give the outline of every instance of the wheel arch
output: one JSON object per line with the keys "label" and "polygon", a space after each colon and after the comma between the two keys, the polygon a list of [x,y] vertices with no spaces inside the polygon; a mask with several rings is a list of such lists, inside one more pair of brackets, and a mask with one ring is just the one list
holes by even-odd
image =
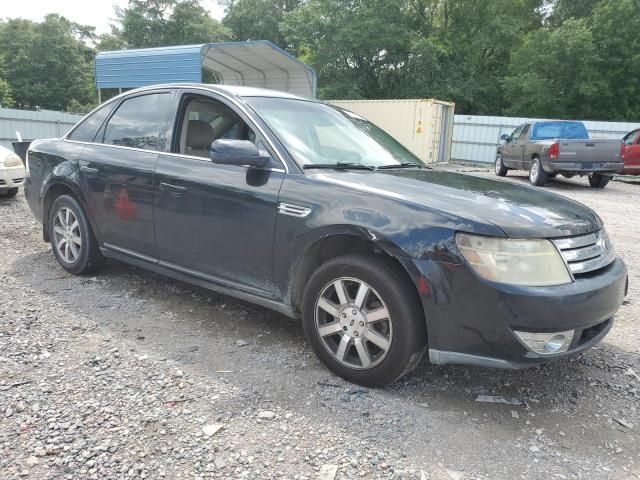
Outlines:
{"label": "wheel arch", "polygon": [[84,197],[79,187],[73,183],[63,178],[54,178],[47,182],[42,194],[43,202],[43,238],[46,242],[50,242],[47,226],[49,219],[50,211],[53,204],[58,197],[66,194],[72,196],[80,204],[89,220],[91,228],[96,232],[93,218],[89,211]]}
{"label": "wheel arch", "polygon": [[400,261],[399,257],[407,257],[399,248],[376,233],[366,229],[356,227],[352,228],[332,229],[316,236],[313,241],[309,242],[293,263],[289,273],[289,285],[288,298],[295,310],[300,311],[304,290],[310,277],[317,268],[327,261],[338,256],[351,253],[367,253],[375,255],[381,255],[397,265],[416,289],[416,295],[418,295],[418,290],[410,272],[406,268],[405,262]]}

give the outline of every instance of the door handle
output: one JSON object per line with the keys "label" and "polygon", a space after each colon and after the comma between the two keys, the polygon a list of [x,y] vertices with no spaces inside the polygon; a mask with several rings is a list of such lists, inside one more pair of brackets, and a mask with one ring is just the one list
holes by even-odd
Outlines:
{"label": "door handle", "polygon": [[94,168],[86,166],[82,165],[84,166],[80,166],[80,171],[89,175],[97,175],[99,172],[100,171],[96,168]]}
{"label": "door handle", "polygon": [[161,190],[167,191],[173,196],[180,196],[184,194],[187,190],[187,188],[183,186],[179,186],[163,182],[159,185]]}

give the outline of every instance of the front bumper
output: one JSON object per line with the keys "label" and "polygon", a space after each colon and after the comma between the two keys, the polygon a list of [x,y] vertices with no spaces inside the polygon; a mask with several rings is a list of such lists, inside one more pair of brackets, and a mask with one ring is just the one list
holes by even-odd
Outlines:
{"label": "front bumper", "polygon": [[2,166],[0,169],[0,191],[7,190],[13,188],[17,188],[23,185],[25,176],[25,170],[23,166],[10,167],[6,167]]}
{"label": "front bumper", "polygon": [[620,162],[549,162],[549,173],[560,173],[564,172],[577,174],[596,173],[609,173],[613,174],[624,171],[624,163]]}
{"label": "front bumper", "polygon": [[[431,261],[412,260],[417,272],[427,322],[430,360],[437,364],[465,364],[486,367],[509,368],[521,368],[573,355],[594,345],[603,339],[612,327],[614,315],[621,305],[627,290],[627,269],[621,259],[617,258],[608,266],[577,279],[572,284],[550,287],[523,287],[497,284],[481,279],[465,265],[449,264]],[[555,354],[539,354],[527,348],[516,336],[515,331],[534,332],[558,332],[574,330],[574,337],[566,352]],[[429,288],[424,288],[425,278]]]}

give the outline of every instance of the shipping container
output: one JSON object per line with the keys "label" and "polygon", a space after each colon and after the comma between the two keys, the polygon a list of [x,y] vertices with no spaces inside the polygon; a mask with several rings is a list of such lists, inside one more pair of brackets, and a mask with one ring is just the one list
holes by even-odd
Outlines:
{"label": "shipping container", "polygon": [[392,100],[351,100],[329,101],[329,103],[353,112],[377,125],[395,138],[426,164],[449,161],[451,153],[451,143],[453,127],[455,104],[432,99],[422,99]]}

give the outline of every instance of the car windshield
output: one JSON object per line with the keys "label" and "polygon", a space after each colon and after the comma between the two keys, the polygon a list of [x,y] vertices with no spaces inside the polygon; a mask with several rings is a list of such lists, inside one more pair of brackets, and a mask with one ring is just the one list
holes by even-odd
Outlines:
{"label": "car windshield", "polygon": [[587,130],[581,122],[542,122],[534,125],[530,140],[561,139],[589,139],[589,135]]}
{"label": "car windshield", "polygon": [[391,136],[375,125],[355,114],[329,105],[302,100],[264,97],[247,97],[245,99],[267,124],[284,145],[297,163],[304,167],[316,165],[367,167],[422,166],[422,162],[414,155]]}

